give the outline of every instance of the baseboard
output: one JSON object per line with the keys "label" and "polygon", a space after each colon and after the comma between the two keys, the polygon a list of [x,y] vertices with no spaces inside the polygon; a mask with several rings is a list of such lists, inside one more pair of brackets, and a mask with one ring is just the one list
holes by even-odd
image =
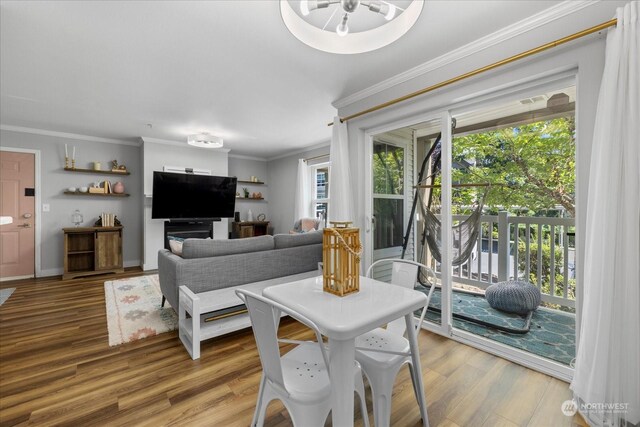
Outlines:
{"label": "baseboard", "polygon": [[54,268],[50,269],[41,269],[40,274],[38,277],[44,277],[59,276],[63,274],[63,268]]}
{"label": "baseboard", "polygon": [[[50,269],[41,269],[39,277],[44,277],[59,276],[63,274],[63,268],[52,268]],[[141,265],[140,260],[131,260],[123,262],[123,268],[134,267],[140,267]]]}
{"label": "baseboard", "polygon": [[11,281],[26,279],[32,278],[35,276],[33,275],[25,275],[23,276],[18,276],[6,277],[2,277],[0,278],[0,282]]}

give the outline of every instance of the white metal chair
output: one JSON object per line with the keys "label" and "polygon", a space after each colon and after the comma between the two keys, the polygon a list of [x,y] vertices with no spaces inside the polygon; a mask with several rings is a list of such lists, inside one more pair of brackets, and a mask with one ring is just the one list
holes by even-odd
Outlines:
{"label": "white metal chair", "polygon": [[[385,329],[379,328],[364,334],[356,338],[356,359],[361,365],[362,369],[367,377],[372,390],[373,402],[374,423],[376,427],[388,426],[390,421],[392,391],[395,378],[401,367],[405,364],[409,366],[415,394],[419,404],[424,426],[429,426],[427,410],[419,396],[415,379],[416,373],[412,364],[409,341],[404,337],[406,330],[406,323],[404,318],[400,318],[389,323]],[[418,268],[425,268],[428,274],[433,277],[426,304],[422,312],[416,328],[418,333],[423,321],[430,301],[435,288],[436,277],[432,270],[424,265],[413,261],[398,259],[384,259],[375,262],[370,266],[366,273],[369,278],[374,266],[382,263],[393,262],[391,284],[413,289],[418,275]]]}
{"label": "white metal chair", "polygon": [[[263,426],[266,410],[270,401],[279,398],[287,409],[295,426],[323,426],[331,408],[330,401],[329,358],[320,333],[316,325],[304,316],[276,302],[246,290],[237,290],[236,293],[247,306],[263,369],[255,412],[251,426]],[[277,332],[281,311],[302,323],[314,331],[317,342],[278,339]],[[365,427],[369,426],[361,367],[354,360],[355,367],[354,381],[355,389],[360,399],[361,410]],[[299,344],[295,348],[280,357],[279,342]]]}

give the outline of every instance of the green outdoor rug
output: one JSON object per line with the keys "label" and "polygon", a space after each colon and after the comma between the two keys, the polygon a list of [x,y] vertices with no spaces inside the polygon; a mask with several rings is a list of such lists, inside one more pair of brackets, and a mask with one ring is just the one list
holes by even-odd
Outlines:
{"label": "green outdoor rug", "polygon": [[[540,307],[532,313],[528,332],[515,334],[502,331],[496,328],[482,325],[453,317],[453,327],[500,342],[561,363],[568,366],[575,357],[575,314]],[[525,328],[527,319],[519,315],[502,312],[491,308],[482,296],[453,291],[453,312],[499,326],[516,330]],[[439,324],[440,320],[441,297],[440,290],[436,289],[432,297],[426,317],[429,321]],[[420,286],[417,289],[428,294],[428,288]]]}

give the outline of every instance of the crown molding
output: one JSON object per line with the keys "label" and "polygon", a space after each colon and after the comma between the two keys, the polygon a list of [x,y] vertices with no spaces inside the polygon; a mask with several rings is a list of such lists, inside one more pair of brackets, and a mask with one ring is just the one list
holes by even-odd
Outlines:
{"label": "crown molding", "polygon": [[379,93],[392,87],[443,67],[449,64],[460,60],[525,33],[532,31],[545,25],[600,2],[600,0],[566,0],[527,18],[512,24],[497,31],[458,48],[374,85],[333,102],[332,104],[335,108],[340,109]]}
{"label": "crown molding", "polygon": [[279,160],[280,159],[303,153],[317,149],[326,147],[330,147],[331,142],[330,140],[321,143],[308,146],[302,148],[298,150],[290,152],[273,157],[266,159],[269,161]]}
{"label": "crown molding", "polygon": [[267,162],[269,160],[266,158],[251,156],[236,154],[229,154],[228,157],[231,158],[246,160],[259,161]]}
{"label": "crown molding", "polygon": [[189,145],[185,142],[175,141],[149,137],[141,136],[142,143],[154,143],[167,145],[176,146],[183,148],[203,150],[210,152],[227,153],[231,150],[227,148],[211,148],[197,147]]}
{"label": "crown molding", "polygon": [[13,132],[26,133],[47,136],[57,137],[92,142],[98,142],[132,146],[139,147],[141,143],[134,141],[130,141],[100,137],[71,133],[60,132],[41,129],[0,124],[0,130],[11,131]]}

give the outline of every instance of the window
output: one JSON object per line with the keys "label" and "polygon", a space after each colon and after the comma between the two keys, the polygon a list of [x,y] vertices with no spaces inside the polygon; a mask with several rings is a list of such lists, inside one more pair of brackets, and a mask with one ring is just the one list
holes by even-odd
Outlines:
{"label": "window", "polygon": [[405,148],[391,144],[375,141],[373,149],[373,203],[375,223],[374,236],[374,250],[378,250],[397,247],[401,247],[403,243],[405,192]]}
{"label": "window", "polygon": [[330,163],[323,163],[316,165],[310,166],[312,176],[311,183],[312,187],[311,191],[312,199],[312,212],[315,217],[323,219],[326,225],[327,214],[329,199],[329,177]]}

